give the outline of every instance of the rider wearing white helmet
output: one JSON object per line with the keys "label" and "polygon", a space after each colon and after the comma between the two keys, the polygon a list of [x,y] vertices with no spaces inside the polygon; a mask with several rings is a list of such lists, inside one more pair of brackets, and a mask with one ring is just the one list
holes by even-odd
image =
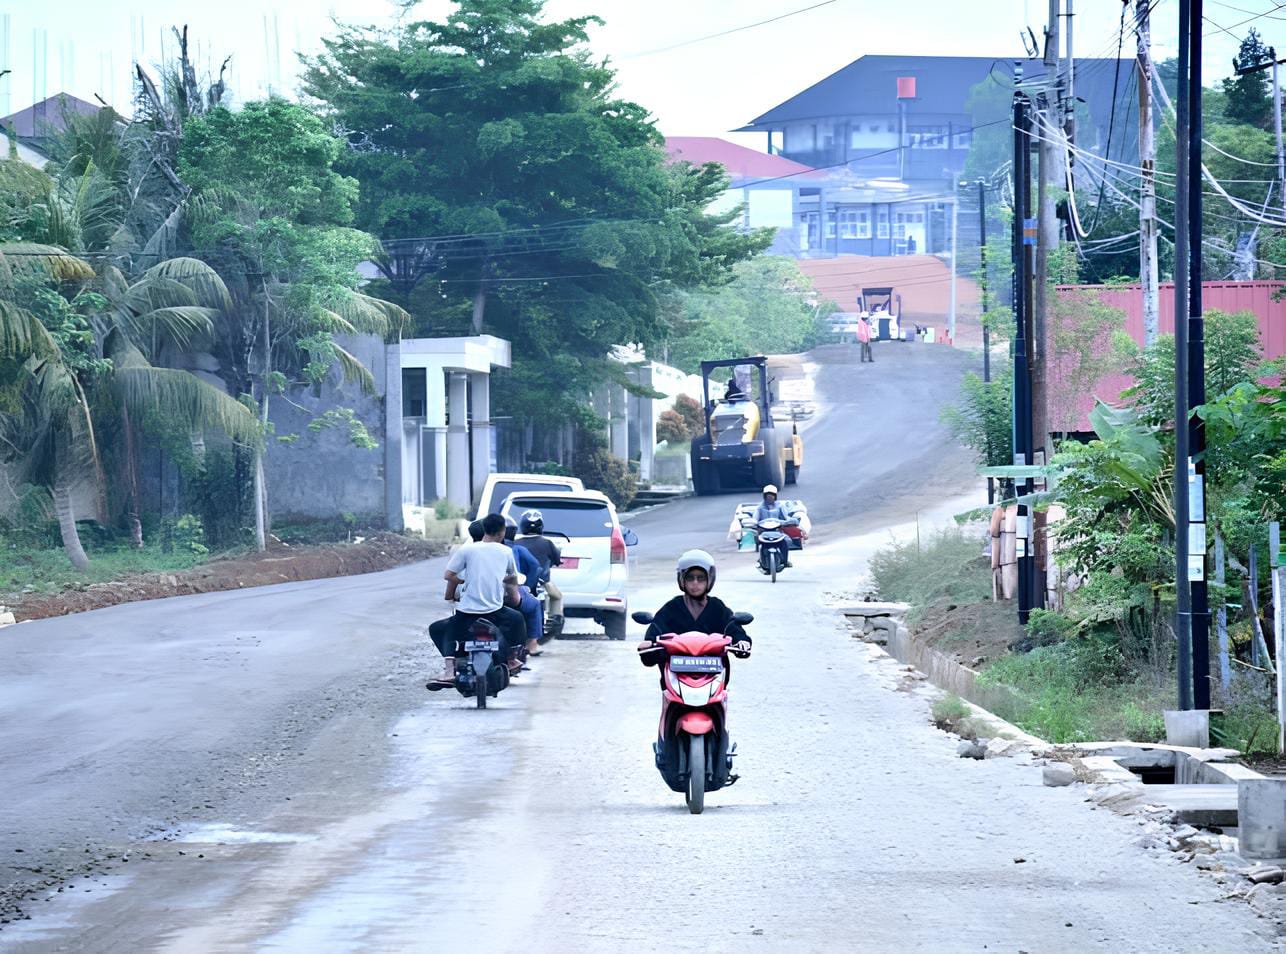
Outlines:
{"label": "rider wearing white helmet", "polygon": [[[763,501],[756,510],[754,517],[756,525],[767,519],[775,519],[786,523],[794,520],[777,500],[778,488],[771,483],[763,487]],[[791,565],[789,557],[790,551],[789,540],[783,539],[777,546],[780,555],[779,564],[784,567]]]}
{"label": "rider wearing white helmet", "polygon": [[733,650],[750,651],[751,639],[739,624],[733,621],[733,612],[720,600],[709,595],[716,579],[716,568],[712,557],[706,551],[695,549],[683,553],[676,563],[676,575],[681,594],[668,602],[656,613],[639,648],[645,665],[655,665],[659,658],[649,651],[656,648],[655,640],[662,635],[672,633],[700,632],[710,634],[725,634],[733,639]]}

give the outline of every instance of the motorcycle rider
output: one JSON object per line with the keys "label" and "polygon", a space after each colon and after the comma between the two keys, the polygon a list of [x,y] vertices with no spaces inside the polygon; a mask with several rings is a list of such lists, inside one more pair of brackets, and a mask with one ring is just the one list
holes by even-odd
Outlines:
{"label": "motorcycle rider", "polygon": [[535,594],[541,571],[540,563],[527,549],[515,545],[515,541],[518,525],[511,517],[505,516],[506,527],[503,544],[512,551],[519,573],[525,577],[525,582],[521,588],[521,598],[517,608],[524,618],[527,634],[526,652],[528,656],[541,656],[538,640],[543,630],[542,608]]}
{"label": "motorcycle rider", "polygon": [[[778,488],[771,483],[763,487],[763,501],[756,510],[754,516],[754,521],[757,526],[765,519],[776,519],[784,523],[797,522],[794,518],[789,515],[781,504],[777,502]],[[790,544],[788,539],[784,539],[774,545],[779,552],[779,562],[782,567],[788,567],[792,565],[789,558]]]}
{"label": "motorcycle rider", "polygon": [[540,564],[541,570],[540,578],[548,598],[547,613],[551,625],[560,629],[563,623],[563,597],[560,589],[552,580],[552,567],[562,566],[561,550],[549,538],[544,536],[544,519],[540,510],[532,509],[523,513],[519,520],[519,530],[522,535],[515,542],[530,552]]}
{"label": "motorcycle rider", "polygon": [[444,676],[430,683],[428,688],[437,688],[454,683],[454,660],[457,643],[465,639],[470,625],[478,619],[487,619],[498,627],[503,642],[509,647],[522,646],[526,626],[520,613],[506,604],[512,588],[516,589],[517,569],[513,553],[504,546],[505,520],[500,514],[489,514],[481,522],[482,539],[462,546],[450,557],[444,576],[447,583],[445,597],[448,602],[460,601],[453,616],[430,626],[430,633],[446,661]]}
{"label": "motorcycle rider", "polygon": [[676,564],[676,576],[681,593],[658,610],[638,647],[640,658],[645,666],[655,666],[665,657],[664,649],[657,642],[659,636],[669,633],[698,632],[729,635],[733,640],[731,649],[736,652],[750,652],[752,640],[740,624],[733,622],[733,613],[720,599],[710,596],[716,577],[716,568],[712,557],[706,551],[695,549],[682,553]]}

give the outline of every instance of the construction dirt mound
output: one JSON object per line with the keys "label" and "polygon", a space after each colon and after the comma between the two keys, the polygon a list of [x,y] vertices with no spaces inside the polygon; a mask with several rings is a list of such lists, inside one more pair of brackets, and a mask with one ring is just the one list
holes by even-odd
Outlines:
{"label": "construction dirt mound", "polygon": [[360,542],[304,546],[291,546],[274,541],[265,552],[216,558],[203,565],[175,573],[151,573],[132,576],[117,581],[89,584],[55,594],[24,594],[8,606],[18,621],[48,618],[130,602],[254,587],[279,583],[355,575],[379,571],[441,555],[446,549],[443,544],[391,533],[379,533]]}

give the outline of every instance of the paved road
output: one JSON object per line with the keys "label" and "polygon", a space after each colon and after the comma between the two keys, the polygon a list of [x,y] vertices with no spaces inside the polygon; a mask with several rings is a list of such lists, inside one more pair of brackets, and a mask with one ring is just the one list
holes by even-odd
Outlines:
{"label": "paved road", "polygon": [[[611,951],[1207,950],[1264,950],[1241,907],[1218,904],[1213,884],[1131,845],[1131,823],[1088,808],[1073,789],[1043,789],[1037,770],[1015,761],[959,761],[949,740],[927,724],[923,700],[897,691],[837,624],[827,596],[851,587],[865,555],[892,533],[912,533],[915,511],[948,512],[967,468],[961,454],[944,448],[935,406],[952,391],[962,360],[946,349],[905,347],[872,367],[842,365],[826,352],[819,387],[831,410],[809,435],[810,458],[800,484],[818,521],[817,540],[774,587],[722,542],[732,499],[691,500],[640,516],[634,606],[656,606],[674,591],[669,566],[677,549],[703,543],[719,554],[721,596],[755,615],[756,656],[735,669],[732,726],[741,746],[741,784],[710,796],[705,816],[689,816],[649,763],[658,702],[654,676],[637,665],[630,643],[562,641],[486,714],[444,695],[425,697],[413,678],[428,658],[409,635],[435,601],[406,595],[414,582],[438,575],[433,564],[355,579],[126,607],[25,626],[28,652],[0,647],[0,672],[24,666],[4,700],[0,758],[18,770],[1,781],[0,853],[19,846],[63,864],[83,840],[126,861],[28,906],[36,916],[0,933],[0,949],[127,951],[356,950]],[[173,827],[157,841],[134,841],[146,829]]]}

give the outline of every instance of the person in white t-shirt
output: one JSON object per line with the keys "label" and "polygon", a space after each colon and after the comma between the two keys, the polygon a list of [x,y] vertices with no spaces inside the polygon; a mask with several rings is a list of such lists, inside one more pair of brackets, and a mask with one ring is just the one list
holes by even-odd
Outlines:
{"label": "person in white t-shirt", "polygon": [[506,605],[508,589],[517,587],[517,570],[512,550],[503,545],[506,526],[504,518],[498,514],[490,514],[482,520],[483,537],[481,541],[463,545],[449,559],[444,577],[447,583],[446,600],[459,603],[444,632],[439,647],[446,661],[445,682],[453,681],[455,644],[467,637],[469,626],[479,619],[487,619],[497,626],[506,645],[510,647],[520,646],[524,643],[525,625],[520,613]]}

